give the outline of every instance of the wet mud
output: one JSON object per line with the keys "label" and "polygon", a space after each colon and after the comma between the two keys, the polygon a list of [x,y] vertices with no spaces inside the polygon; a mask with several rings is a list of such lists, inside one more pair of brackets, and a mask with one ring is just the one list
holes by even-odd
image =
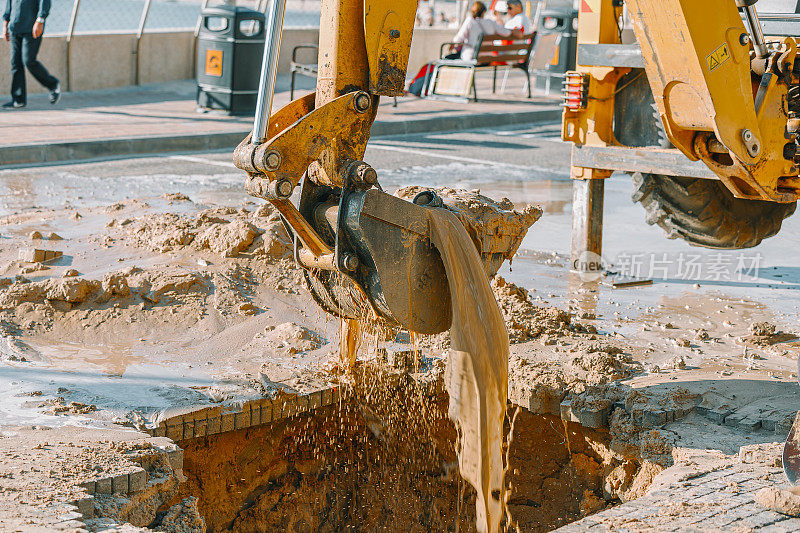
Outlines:
{"label": "wet mud", "polygon": [[432,240],[438,249],[444,263],[451,296],[453,318],[446,384],[450,399],[449,414],[456,422],[460,436],[458,450],[460,474],[477,490],[476,514],[478,532],[498,532],[503,518],[504,490],[503,439],[502,430],[506,412],[508,380],[508,337],[502,315],[492,292],[487,275],[472,242],[463,226],[456,216],[445,211],[431,210],[429,216],[432,228]]}

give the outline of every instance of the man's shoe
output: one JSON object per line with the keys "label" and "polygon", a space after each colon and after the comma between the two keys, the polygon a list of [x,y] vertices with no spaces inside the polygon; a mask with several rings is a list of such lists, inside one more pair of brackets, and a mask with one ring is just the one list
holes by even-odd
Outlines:
{"label": "man's shoe", "polygon": [[22,108],[26,106],[26,104],[22,102],[12,101],[1,105],[0,108],[1,108],[5,110]]}
{"label": "man's shoe", "polygon": [[50,103],[54,105],[55,104],[60,100],[61,94],[61,87],[60,83],[57,83],[56,87],[52,90],[49,93],[49,97]]}

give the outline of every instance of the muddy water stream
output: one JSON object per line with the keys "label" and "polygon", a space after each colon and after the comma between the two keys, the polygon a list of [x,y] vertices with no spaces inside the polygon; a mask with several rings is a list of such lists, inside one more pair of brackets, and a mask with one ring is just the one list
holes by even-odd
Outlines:
{"label": "muddy water stream", "polygon": [[504,470],[502,456],[503,430],[507,395],[508,337],[505,325],[474,244],[456,215],[444,210],[430,209],[431,239],[439,250],[446,269],[452,304],[451,350],[449,359],[446,386],[450,397],[449,414],[459,428],[459,465],[461,476],[477,490],[476,517],[478,530],[484,532],[498,532],[504,512],[502,495]]}

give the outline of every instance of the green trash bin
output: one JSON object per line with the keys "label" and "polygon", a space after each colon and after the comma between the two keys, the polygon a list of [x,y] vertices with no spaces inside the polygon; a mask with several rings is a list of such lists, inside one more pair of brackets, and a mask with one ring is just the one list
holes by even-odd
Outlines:
{"label": "green trash bin", "polygon": [[[559,87],[565,72],[575,69],[576,65],[578,11],[567,5],[543,9],[538,29],[539,36],[547,34],[558,33],[562,35],[555,52],[554,56],[547,66],[546,72],[555,74],[550,84]],[[548,85],[544,75],[536,75],[536,87],[542,89]]]}
{"label": "green trash bin", "polygon": [[202,108],[225,110],[230,114],[253,114],[256,104],[260,71],[265,40],[265,15],[258,11],[230,5],[222,5],[204,9],[201,14],[200,30],[198,36],[196,64],[197,80],[197,103]]}

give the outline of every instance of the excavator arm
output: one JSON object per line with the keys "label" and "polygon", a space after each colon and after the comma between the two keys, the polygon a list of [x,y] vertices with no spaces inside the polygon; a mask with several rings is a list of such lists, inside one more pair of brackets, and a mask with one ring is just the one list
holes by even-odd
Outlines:
{"label": "excavator arm", "polygon": [[[382,192],[376,172],[363,158],[380,96],[403,95],[417,1],[357,0],[322,0],[317,91],[294,101],[271,115],[270,111],[285,0],[275,0],[267,24],[269,38],[262,68],[261,88],[253,133],[235,149],[234,164],[247,172],[246,189],[251,195],[268,200],[279,212],[294,238],[294,259],[305,268],[306,279],[317,302],[330,313],[351,320],[370,318],[421,333],[434,334],[449,329],[451,320],[450,300],[444,267],[438,253],[431,243],[428,218],[423,205],[433,200],[427,195],[414,204]],[[291,199],[299,187],[300,191],[297,206]]]}
{"label": "excavator arm", "polygon": [[[790,88],[797,87],[798,79],[793,69],[797,51],[795,38],[787,38],[769,45],[764,42],[753,0],[711,0],[700,2],[689,0],[656,1],[652,0],[628,0],[627,4],[641,49],[645,68],[665,128],[672,143],[691,159],[701,159],[737,197],[785,202],[795,201],[800,191],[795,163],[793,159],[794,145],[788,134]],[[749,33],[737,8],[741,8],[750,27]]]}

